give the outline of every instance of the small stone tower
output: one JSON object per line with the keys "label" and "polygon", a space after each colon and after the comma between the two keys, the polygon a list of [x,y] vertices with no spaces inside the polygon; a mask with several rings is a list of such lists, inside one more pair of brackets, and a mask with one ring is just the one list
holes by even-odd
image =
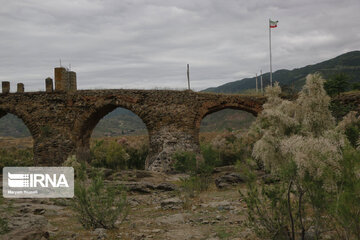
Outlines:
{"label": "small stone tower", "polygon": [[55,91],[75,92],[77,89],[76,77],[76,73],[72,71],[68,71],[66,68],[62,67],[58,67],[54,69],[55,81]]}

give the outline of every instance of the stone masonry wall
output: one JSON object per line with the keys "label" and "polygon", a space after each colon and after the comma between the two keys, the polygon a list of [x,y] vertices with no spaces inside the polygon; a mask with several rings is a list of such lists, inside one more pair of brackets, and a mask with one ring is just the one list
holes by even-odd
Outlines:
{"label": "stone masonry wall", "polygon": [[143,121],[147,127],[149,134],[150,146],[149,153],[146,163],[146,169],[162,172],[171,170],[173,163],[171,157],[176,150],[187,150],[199,153],[199,129],[201,121],[207,114],[227,108],[233,108],[250,112],[255,115],[261,111],[266,98],[241,95],[229,95],[206,93],[197,93],[190,91],[148,90],[121,90],[86,90],[70,92],[56,92],[12,93],[0,94],[0,117],[6,113],[11,113],[21,118],[29,129],[34,139],[34,156],[36,164],[52,166],[61,164],[69,155],[76,154],[80,159],[89,160],[89,150],[91,134],[97,123],[107,114],[118,107],[123,107],[137,114]]}

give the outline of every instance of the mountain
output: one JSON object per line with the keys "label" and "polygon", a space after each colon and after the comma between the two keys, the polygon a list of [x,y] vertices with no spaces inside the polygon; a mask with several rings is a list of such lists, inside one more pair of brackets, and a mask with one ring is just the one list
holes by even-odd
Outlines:
{"label": "mountain", "polygon": [[9,136],[17,138],[26,137],[30,136],[30,133],[28,129],[21,119],[16,117],[17,116],[10,114],[6,115],[0,119],[0,137],[7,137]]}
{"label": "mountain", "polygon": [[118,108],[108,114],[102,119],[99,122],[95,128],[92,135],[94,137],[112,136],[131,135],[143,135],[147,134],[147,130],[145,125],[141,119],[137,115],[130,111],[126,109],[122,108]]}
{"label": "mountain", "polygon": [[[337,73],[345,73],[349,78],[350,83],[360,82],[360,51],[353,51],[341,55],[332,59],[312,65],[308,65],[304,67],[291,70],[282,69],[277,71],[272,74],[274,81],[278,81],[281,86],[287,86],[297,91],[301,89],[305,82],[305,77],[309,74],[317,72],[320,72],[324,77],[326,79]],[[217,87],[213,87],[202,90],[205,92],[228,93],[241,93],[250,89],[255,89],[255,77],[251,78],[246,78],[225,84]],[[269,84],[270,76],[269,72],[268,73],[263,74],[263,83],[265,87]]]}
{"label": "mountain", "polygon": [[253,121],[255,120],[255,116],[250,113],[243,111],[231,109],[225,109],[208,115],[202,120],[200,128],[200,132],[215,132],[227,130],[232,129],[236,130],[243,129],[248,129]]}

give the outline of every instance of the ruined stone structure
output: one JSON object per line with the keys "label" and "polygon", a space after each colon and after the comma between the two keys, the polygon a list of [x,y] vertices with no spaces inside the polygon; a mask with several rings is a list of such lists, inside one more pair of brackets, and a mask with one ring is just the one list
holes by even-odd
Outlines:
{"label": "ruined stone structure", "polygon": [[18,83],[17,86],[17,92],[19,93],[23,93],[24,91],[24,84],[22,83]]}
{"label": "ruined stone structure", "polygon": [[55,81],[55,91],[61,91],[72,92],[76,91],[77,87],[76,80],[76,73],[72,71],[70,71],[63,67],[58,67],[54,69]]}
{"label": "ruined stone structure", "polygon": [[61,164],[70,155],[76,154],[79,159],[89,160],[89,145],[92,132],[99,121],[106,115],[118,107],[126,108],[139,116],[146,125],[149,135],[150,150],[146,162],[146,169],[154,171],[170,171],[172,164],[171,155],[178,150],[194,151],[199,154],[199,132],[201,120],[208,114],[227,108],[243,110],[256,115],[262,110],[262,106],[265,101],[265,97],[258,97],[242,95],[230,95],[207,93],[198,93],[190,91],[152,90],[108,90],[52,91],[52,81],[46,80],[47,92],[14,93],[3,92],[0,96],[0,118],[8,113],[13,114],[22,119],[30,131],[34,141],[34,158],[36,164],[51,166]]}

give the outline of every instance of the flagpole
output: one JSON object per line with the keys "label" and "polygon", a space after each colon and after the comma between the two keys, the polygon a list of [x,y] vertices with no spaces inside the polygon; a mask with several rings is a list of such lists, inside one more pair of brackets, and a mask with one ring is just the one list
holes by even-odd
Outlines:
{"label": "flagpole", "polygon": [[260,70],[260,74],[261,88],[261,93],[264,94],[263,85],[262,71],[262,69]]}
{"label": "flagpole", "polygon": [[271,44],[271,30],[270,23],[271,19],[269,19],[269,42],[270,58],[270,84],[272,88],[272,59]]}

